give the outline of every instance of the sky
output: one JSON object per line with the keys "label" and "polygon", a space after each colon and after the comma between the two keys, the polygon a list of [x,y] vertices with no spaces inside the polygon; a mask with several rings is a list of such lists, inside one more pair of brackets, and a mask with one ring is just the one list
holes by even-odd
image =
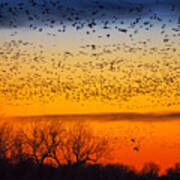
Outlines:
{"label": "sky", "polygon": [[180,54],[178,50],[180,45],[180,2],[173,0],[169,1],[153,0],[146,1],[140,0],[111,0],[93,1],[79,0],[55,1],[44,0],[14,1],[2,0],[0,6],[0,86],[1,114],[8,116],[14,116],[56,114],[74,114],[115,112],[164,113],[180,112],[180,62],[178,61]]}
{"label": "sky", "polygon": [[[57,119],[72,120],[87,119],[96,132],[103,136],[110,136],[112,144],[115,150],[110,163],[121,163],[133,165],[138,168],[147,162],[152,161],[159,164],[164,169],[170,167],[179,159],[180,150],[179,137],[180,99],[180,0],[174,0],[60,0],[0,0],[0,7],[0,116],[28,116],[27,121],[32,118]],[[65,114],[80,114],[77,116],[62,116]],[[134,145],[129,139],[135,138]],[[140,151],[135,151],[133,147],[138,147]]]}

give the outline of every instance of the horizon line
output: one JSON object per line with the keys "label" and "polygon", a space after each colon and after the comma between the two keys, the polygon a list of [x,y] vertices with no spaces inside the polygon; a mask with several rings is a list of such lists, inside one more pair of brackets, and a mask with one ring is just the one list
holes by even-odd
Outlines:
{"label": "horizon line", "polygon": [[12,116],[8,118],[27,119],[33,118],[31,119],[39,118],[37,119],[48,118],[62,118],[69,119],[76,118],[74,119],[81,118],[94,119],[99,120],[97,119],[112,120],[146,120],[144,119],[151,120],[156,120],[162,121],[160,120],[175,119],[180,119],[180,112],[164,113],[151,113],[153,112],[148,113],[130,112],[119,112],[121,113],[116,112],[112,112],[108,113],[104,112],[105,113],[89,113],[79,114],[81,113],[74,114],[76,113],[70,114],[52,114],[36,115],[32,115],[16,116]]}

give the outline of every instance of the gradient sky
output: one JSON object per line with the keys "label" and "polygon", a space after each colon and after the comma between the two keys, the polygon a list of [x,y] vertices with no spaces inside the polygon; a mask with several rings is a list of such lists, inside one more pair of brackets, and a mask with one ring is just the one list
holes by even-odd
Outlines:
{"label": "gradient sky", "polygon": [[[33,1],[7,1],[3,0],[1,6],[0,30],[1,34],[0,45],[0,88],[1,110],[3,114],[10,115],[26,115],[80,113],[119,112],[172,112],[180,110],[180,62],[178,61],[180,54],[178,50],[180,45],[179,23],[180,6],[178,1],[132,1],[120,1],[114,0],[110,2],[105,0],[101,1],[97,4],[93,1],[71,1],[73,0],[65,1],[34,1],[36,4],[32,5]],[[127,29],[127,33],[122,31]],[[96,24],[91,26],[92,22]],[[84,11],[87,7],[88,11]],[[42,11],[46,9],[46,13]]]}
{"label": "gradient sky", "polygon": [[[64,0],[60,1],[54,0],[0,0],[0,116],[20,116],[66,114],[95,114],[106,113],[100,119],[95,115],[93,121],[87,117],[80,116],[78,119],[84,118],[90,122],[96,132],[103,136],[109,135],[114,148],[112,162],[123,163],[140,167],[146,162],[152,161],[158,163],[163,169],[171,166],[180,158],[179,129],[180,93],[180,0],[103,0],[99,1],[89,0]],[[132,145],[131,138],[136,138],[136,143]],[[134,151],[134,147],[138,147],[140,152]],[[157,117],[151,114],[160,114]],[[120,113],[113,115],[108,113]]]}

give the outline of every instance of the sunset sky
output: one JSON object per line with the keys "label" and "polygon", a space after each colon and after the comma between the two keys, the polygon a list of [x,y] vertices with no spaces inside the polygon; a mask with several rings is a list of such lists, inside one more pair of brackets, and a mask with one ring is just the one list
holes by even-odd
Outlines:
{"label": "sunset sky", "polygon": [[[108,3],[104,0],[93,9],[94,6],[93,1],[72,4],[64,3],[54,5],[50,3],[46,5],[49,12],[44,15],[40,7],[44,7],[40,0],[34,8],[28,2],[21,6],[20,1],[11,1],[10,8],[15,7],[17,11],[6,11],[6,4],[1,9],[2,17],[0,21],[1,25],[0,52],[0,86],[1,112],[5,115],[26,115],[90,113],[113,112],[152,112],[156,113],[163,112],[178,112],[180,108],[180,61],[178,61],[180,54],[178,50],[180,45],[179,37],[179,6],[178,2],[169,3],[169,1],[160,2],[154,6],[155,1],[135,1],[133,4],[128,1],[118,1],[114,0]],[[61,8],[58,12],[54,11],[55,7]],[[103,9],[98,9],[99,6],[104,6]],[[89,11],[83,11],[86,6]],[[70,10],[71,6],[76,10]],[[143,10],[138,12],[138,8]],[[93,16],[93,13],[98,15]]]}
{"label": "sunset sky", "polygon": [[[0,7],[0,117],[15,116],[41,116],[45,118],[55,118],[47,115],[57,115],[64,118],[63,114],[79,114],[78,118],[88,120],[97,133],[103,136],[110,135],[115,151],[111,162],[128,164],[140,167],[146,162],[156,162],[166,169],[180,159],[180,145],[179,141],[180,135],[179,125],[180,113],[180,8],[180,0],[103,0],[99,1],[87,0],[69,0],[65,1],[51,0],[1,0]],[[136,145],[129,142],[132,137],[136,139]],[[139,152],[134,151],[133,147],[139,147]],[[90,114],[95,114],[92,120]],[[87,117],[81,116],[88,113]]]}

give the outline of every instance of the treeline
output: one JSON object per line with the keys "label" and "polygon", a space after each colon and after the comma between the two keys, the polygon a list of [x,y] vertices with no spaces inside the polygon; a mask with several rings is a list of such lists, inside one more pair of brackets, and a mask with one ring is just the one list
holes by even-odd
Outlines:
{"label": "treeline", "polygon": [[77,122],[70,127],[65,126],[62,122],[58,121],[34,121],[24,125],[17,124],[17,127],[11,126],[10,123],[1,123],[0,128],[0,179],[5,180],[11,179],[26,180],[50,180],[48,179],[57,180],[71,180],[69,179],[79,180],[83,179],[90,180],[151,180],[180,180],[180,164],[176,164],[175,167],[166,170],[166,174],[160,176],[159,173],[160,169],[155,163],[147,163],[139,173],[134,169],[130,167],[122,165],[104,165],[100,164],[100,161],[106,158],[111,152],[108,138],[96,135],[86,123]]}
{"label": "treeline", "polygon": [[16,123],[16,125],[12,126],[8,123],[2,123],[0,126],[0,160],[8,160],[14,164],[31,159],[37,166],[41,166],[45,164],[50,164],[56,167],[60,167],[65,164],[68,165],[78,166],[89,163],[96,163],[101,159],[105,157],[108,152],[109,143],[107,138],[98,136],[94,134],[92,130],[86,123],[76,122],[70,127],[65,126],[61,121],[42,121],[35,121],[29,122],[23,125]]}

